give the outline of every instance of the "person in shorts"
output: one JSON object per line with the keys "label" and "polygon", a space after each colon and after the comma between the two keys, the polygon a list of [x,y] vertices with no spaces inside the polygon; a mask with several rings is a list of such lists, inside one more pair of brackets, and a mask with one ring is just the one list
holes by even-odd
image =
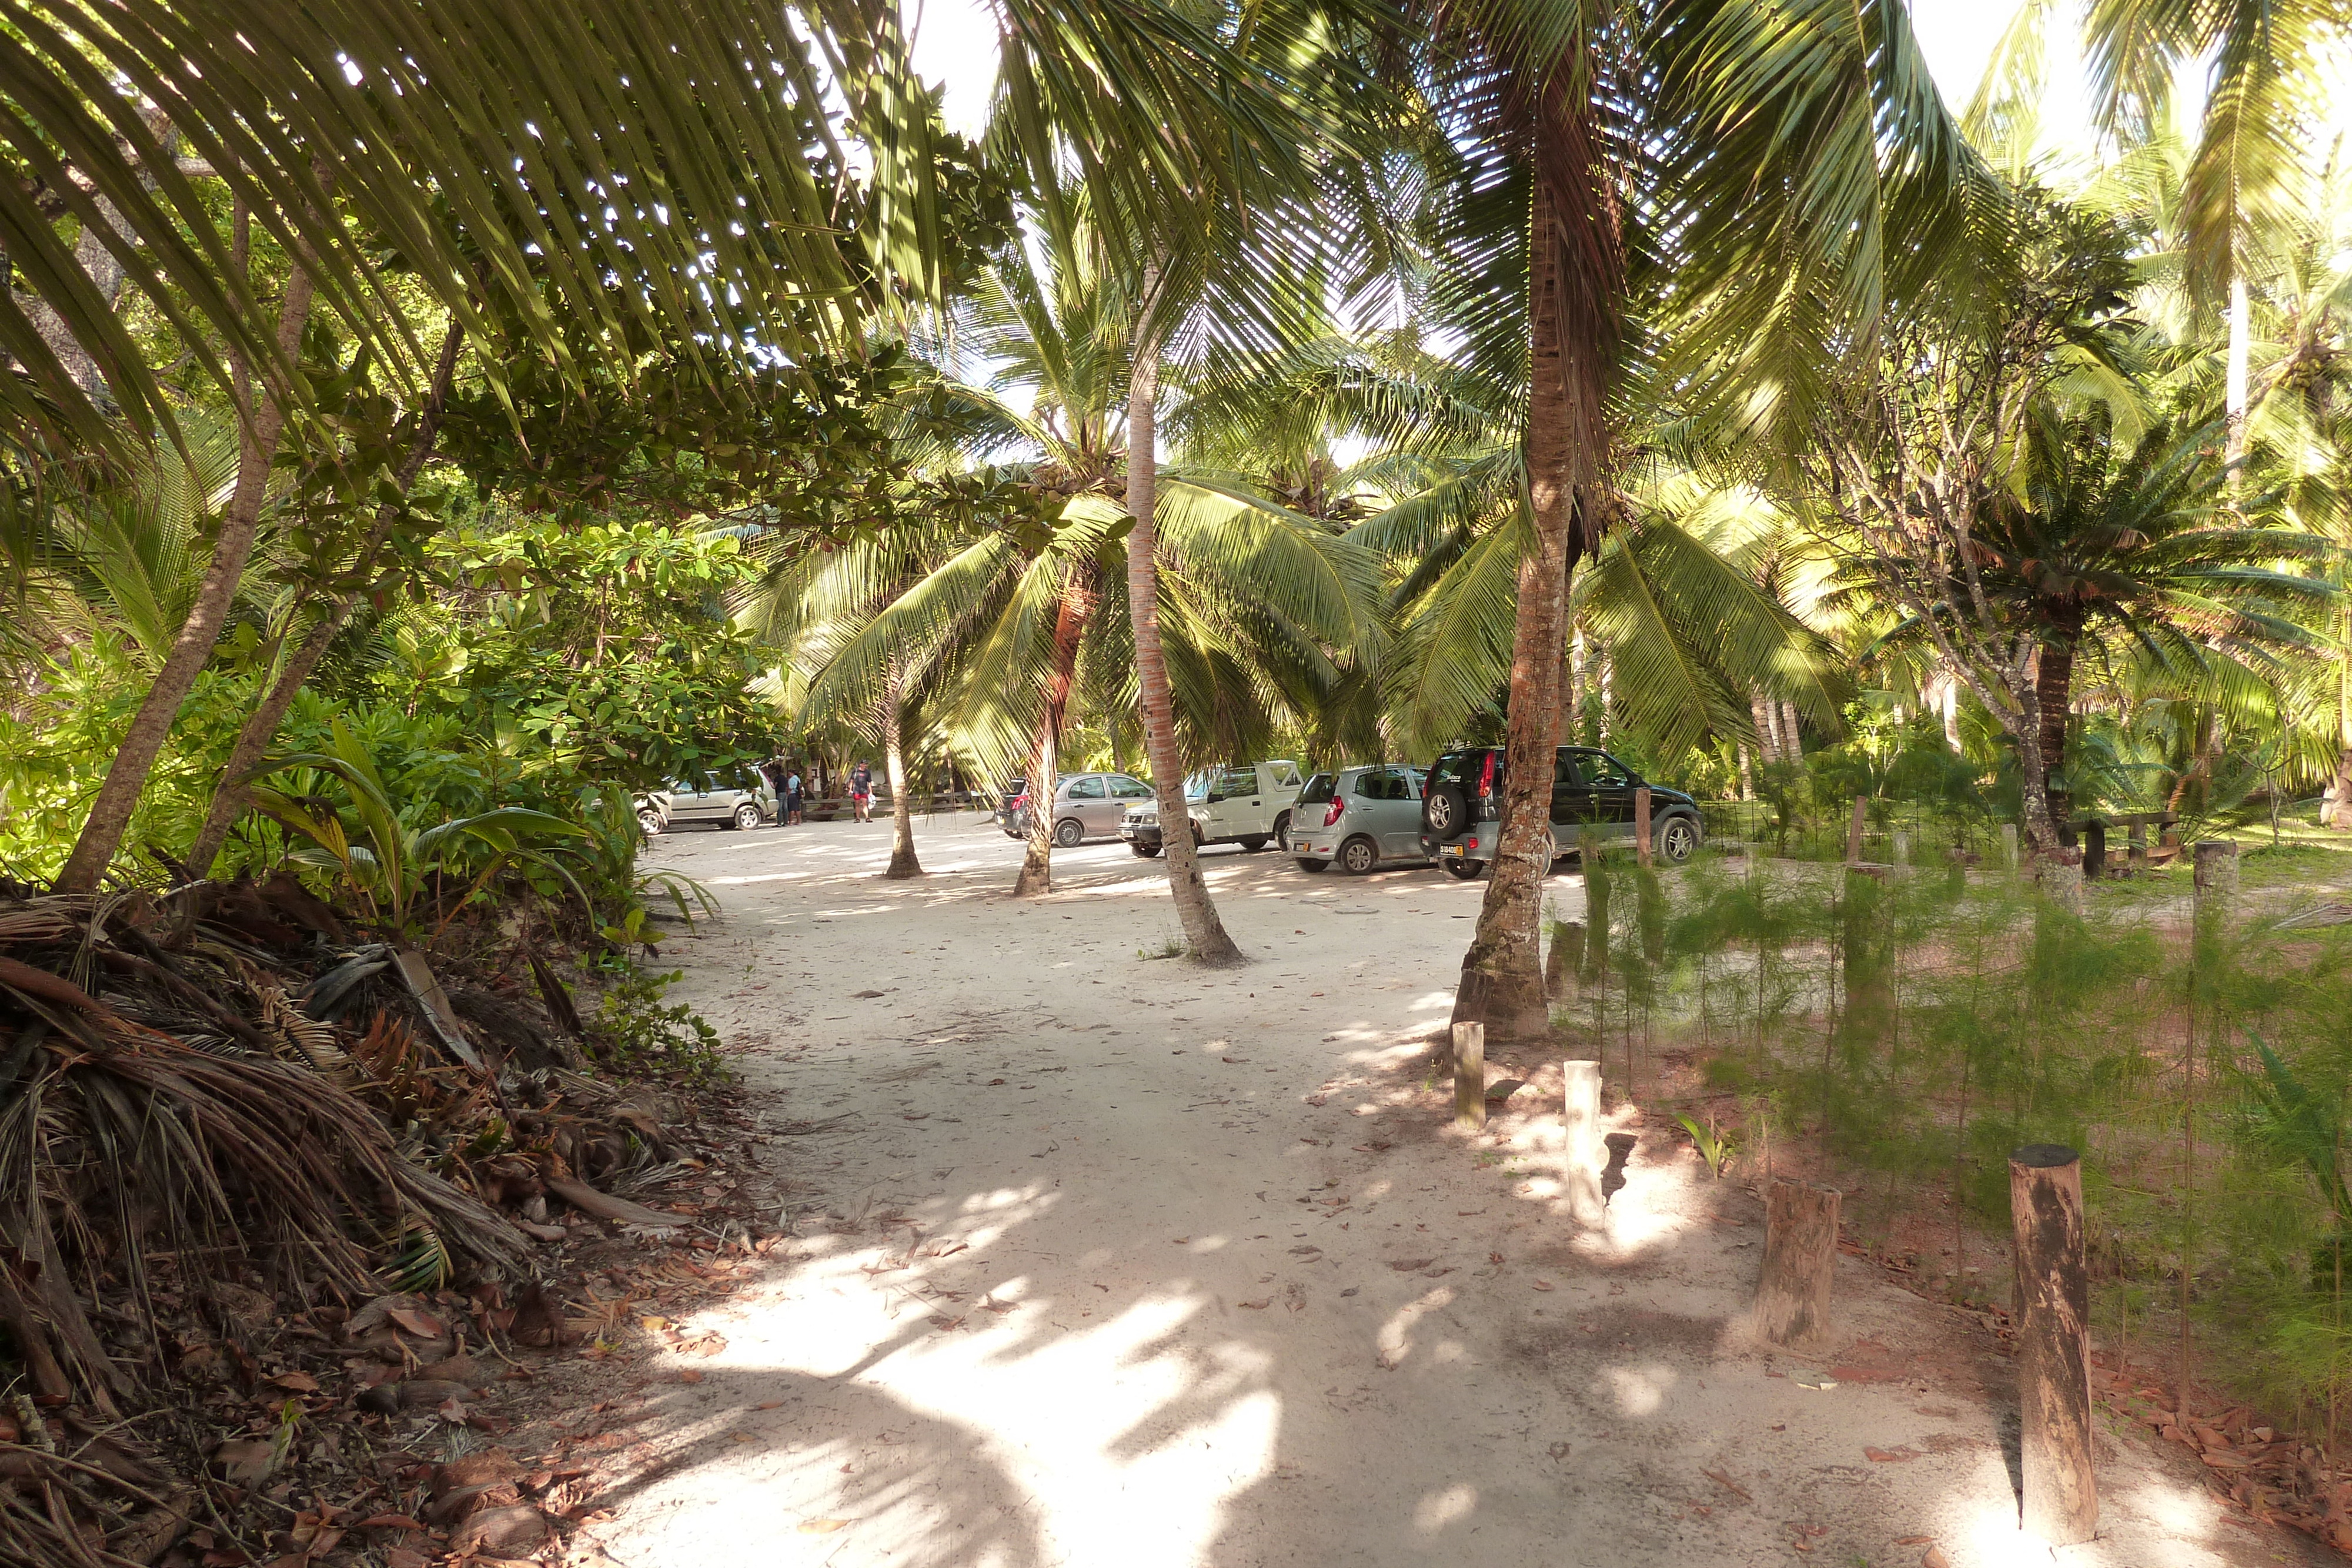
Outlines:
{"label": "person in shorts", "polygon": [[871,822],[872,777],[870,767],[861,758],[854,767],[850,779],[850,792],[855,821],[861,822]]}
{"label": "person in shorts", "polygon": [[803,821],[803,786],[801,776],[795,768],[788,772],[783,794],[786,820],[789,824],[797,825]]}

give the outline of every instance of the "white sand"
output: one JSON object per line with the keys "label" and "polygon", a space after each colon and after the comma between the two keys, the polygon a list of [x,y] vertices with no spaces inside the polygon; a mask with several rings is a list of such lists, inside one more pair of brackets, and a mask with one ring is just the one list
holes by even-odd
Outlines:
{"label": "white sand", "polygon": [[[696,1385],[662,1384],[640,1428],[667,1458],[592,1534],[626,1568],[724,1568],[724,1564],[1214,1565],[1453,1562],[1483,1564],[1919,1563],[1930,1537],[1955,1568],[2052,1561],[2019,1537],[2002,1432],[2012,1373],[1959,1318],[1842,1259],[1838,1329],[1818,1352],[1767,1354],[1740,1327],[1760,1249],[1760,1204],[1736,1181],[1714,1184],[1663,1117],[1647,1126],[1604,1229],[1580,1234],[1551,1197],[1559,1106],[1532,1103],[1473,1142],[1446,1128],[1407,1064],[1445,1013],[1482,888],[1418,868],[1359,880],[1221,849],[1205,859],[1226,922],[1255,963],[1232,973],[1150,959],[1178,931],[1159,868],[1111,843],[1056,854],[1061,892],[1024,904],[1007,898],[1019,848],[991,827],[940,818],[919,830],[927,878],[885,883],[888,824],[671,834],[647,858],[705,880],[725,904],[725,923],[670,944],[691,1000],[733,1041],[776,1129],[768,1165],[791,1183],[797,1244],[760,1283],[699,1320],[729,1341]],[[2187,1459],[2123,1429],[2103,1441],[2104,1539],[2056,1554],[2065,1563],[2178,1565],[2305,1560],[2300,1539],[2224,1519]],[[1814,1391],[1794,1375],[1834,1368],[1839,1385]],[[1560,876],[1552,894],[1576,910],[1578,880]]]}

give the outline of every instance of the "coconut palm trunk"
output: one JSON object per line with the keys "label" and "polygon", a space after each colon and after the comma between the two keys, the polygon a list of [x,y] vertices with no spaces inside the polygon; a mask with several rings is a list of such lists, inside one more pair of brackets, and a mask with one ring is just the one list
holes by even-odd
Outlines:
{"label": "coconut palm trunk", "polygon": [[1777,740],[1777,718],[1772,702],[1759,693],[1752,695],[1750,701],[1751,718],[1756,730],[1761,763],[1769,767],[1780,759]]}
{"label": "coconut palm trunk", "polygon": [[[348,621],[360,595],[355,591],[343,592],[308,632],[239,733],[208,808],[207,815],[185,862],[194,876],[207,876],[231,830],[246,808],[245,781],[259,765],[297,695]],[[417,427],[395,480],[404,498],[430,455],[446,406],[464,335],[463,326],[453,319],[439,350],[427,395],[419,411]],[[401,513],[397,503],[382,505],[354,555],[352,571],[363,574],[390,537]]]}
{"label": "coconut palm trunk", "polygon": [[1529,395],[1526,440],[1533,545],[1521,565],[1510,679],[1501,840],[1472,944],[1464,959],[1453,1019],[1484,1023],[1490,1040],[1539,1040],[1549,1033],[1540,950],[1540,894],[1555,852],[1550,816],[1570,572],[1585,544],[1597,538],[1607,505],[1607,388],[1615,327],[1618,241],[1614,197],[1605,185],[1590,108],[1572,104],[1559,119],[1556,142],[1538,153],[1531,219]]}
{"label": "coconut palm trunk", "polygon": [[[236,377],[247,417],[242,421],[237,476],[215,540],[212,558],[185,620],[121,740],[55,887],[61,893],[94,892],[121,844],[146,782],[184,705],[220,638],[255,543],[269,475],[286,419],[286,395],[266,384],[254,393],[250,371],[240,362]],[[289,274],[275,335],[284,363],[295,363],[315,293],[313,277],[299,261]]]}
{"label": "coconut palm trunk", "polygon": [[1202,878],[1183,786],[1184,771],[1175,732],[1172,697],[1161,646],[1158,600],[1156,508],[1156,442],[1157,338],[1147,329],[1137,332],[1128,404],[1128,507],[1133,521],[1127,546],[1129,594],[1145,750],[1150,768],[1171,889],[1191,956],[1207,967],[1232,967],[1246,960],[1223,926]]}
{"label": "coconut palm trunk", "polygon": [[1053,665],[1048,678],[1030,786],[1031,806],[1024,862],[1013,890],[1016,898],[1050,892],[1054,823],[1052,810],[1058,773],[1058,745],[1065,727],[1083,636],[1100,601],[1091,561],[1073,565],[1066,577],[1056,610]]}
{"label": "coconut palm trunk", "polygon": [[894,665],[887,682],[882,719],[886,774],[892,794],[893,828],[891,857],[884,875],[892,880],[912,879],[925,874],[917,856],[912,831],[912,811],[903,742],[904,677]]}
{"label": "coconut palm trunk", "polygon": [[2054,830],[2071,818],[2071,794],[2064,783],[2063,765],[2074,651],[2072,638],[2044,643],[2038,655],[2035,685],[2039,722],[2037,742],[2044,790]]}

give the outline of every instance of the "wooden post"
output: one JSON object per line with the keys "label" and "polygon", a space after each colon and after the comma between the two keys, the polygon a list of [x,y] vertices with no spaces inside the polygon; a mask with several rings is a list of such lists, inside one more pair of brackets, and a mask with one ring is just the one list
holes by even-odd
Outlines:
{"label": "wooden post", "polygon": [[2136,816],[2128,822],[2126,853],[2127,870],[2135,875],[2146,872],[2147,857],[2147,827],[2145,819]]}
{"label": "wooden post", "polygon": [[1573,1218],[1580,1225],[1598,1226],[1606,1211],[1601,1182],[1607,1155],[1600,1125],[1600,1064],[1597,1061],[1571,1060],[1565,1061],[1563,1184]]}
{"label": "wooden post", "polygon": [[2105,877],[2107,858],[2106,826],[2103,820],[2094,819],[2085,825],[2083,835],[2083,875],[2085,882],[2095,882]]}
{"label": "wooden post", "polygon": [[1891,862],[1899,867],[1910,864],[1910,836],[1907,832],[1899,831],[1892,833],[1891,847]]}
{"label": "wooden post", "polygon": [[1850,864],[1861,862],[1866,815],[1866,795],[1856,795],[1853,800],[1845,861]]}
{"label": "wooden post", "polygon": [[2021,1423],[2022,1529],[2050,1546],[2068,1545],[2092,1540],[2098,1520],[2087,1354],[2088,1287],[2079,1157],[2074,1148],[2043,1144],[2019,1148],[2010,1157],[2017,1299],[2022,1309],[2017,1333]]}
{"label": "wooden post", "polygon": [[1649,785],[1637,786],[1634,792],[1635,834],[1640,866],[1645,868],[1651,867],[1653,852],[1652,820],[1652,792]]}
{"label": "wooden post", "polygon": [[1785,1179],[1773,1182],[1768,1195],[1767,1239],[1755,1307],[1757,1327],[1772,1343],[1788,1345],[1817,1335],[1828,1330],[1841,1197],[1838,1189],[1813,1186]]}
{"label": "wooden post", "polygon": [[1471,1130],[1482,1129],[1486,1122],[1484,1026],[1482,1022],[1455,1022],[1452,1027],[1454,1080],[1455,1125]]}
{"label": "wooden post", "polygon": [[2004,867],[2013,873],[2019,867],[2019,837],[2017,825],[2013,823],[2003,823],[2000,828],[2001,853]]}
{"label": "wooden post", "polygon": [[1578,976],[1582,963],[1584,945],[1584,926],[1582,922],[1559,922],[1553,925],[1551,941],[1546,954],[1545,971],[1547,996],[1551,1002],[1573,1002],[1576,998]]}

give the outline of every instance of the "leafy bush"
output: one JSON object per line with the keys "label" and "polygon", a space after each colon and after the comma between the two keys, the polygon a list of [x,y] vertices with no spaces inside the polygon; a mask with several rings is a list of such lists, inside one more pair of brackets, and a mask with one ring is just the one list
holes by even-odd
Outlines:
{"label": "leafy bush", "polygon": [[662,1005],[666,989],[683,977],[680,970],[657,975],[625,959],[605,959],[596,967],[606,986],[597,1011],[589,1024],[591,1054],[600,1068],[624,1077],[657,1077],[668,1083],[695,1088],[728,1080],[731,1076],[719,1056],[719,1036],[714,1027],[685,1005]]}

